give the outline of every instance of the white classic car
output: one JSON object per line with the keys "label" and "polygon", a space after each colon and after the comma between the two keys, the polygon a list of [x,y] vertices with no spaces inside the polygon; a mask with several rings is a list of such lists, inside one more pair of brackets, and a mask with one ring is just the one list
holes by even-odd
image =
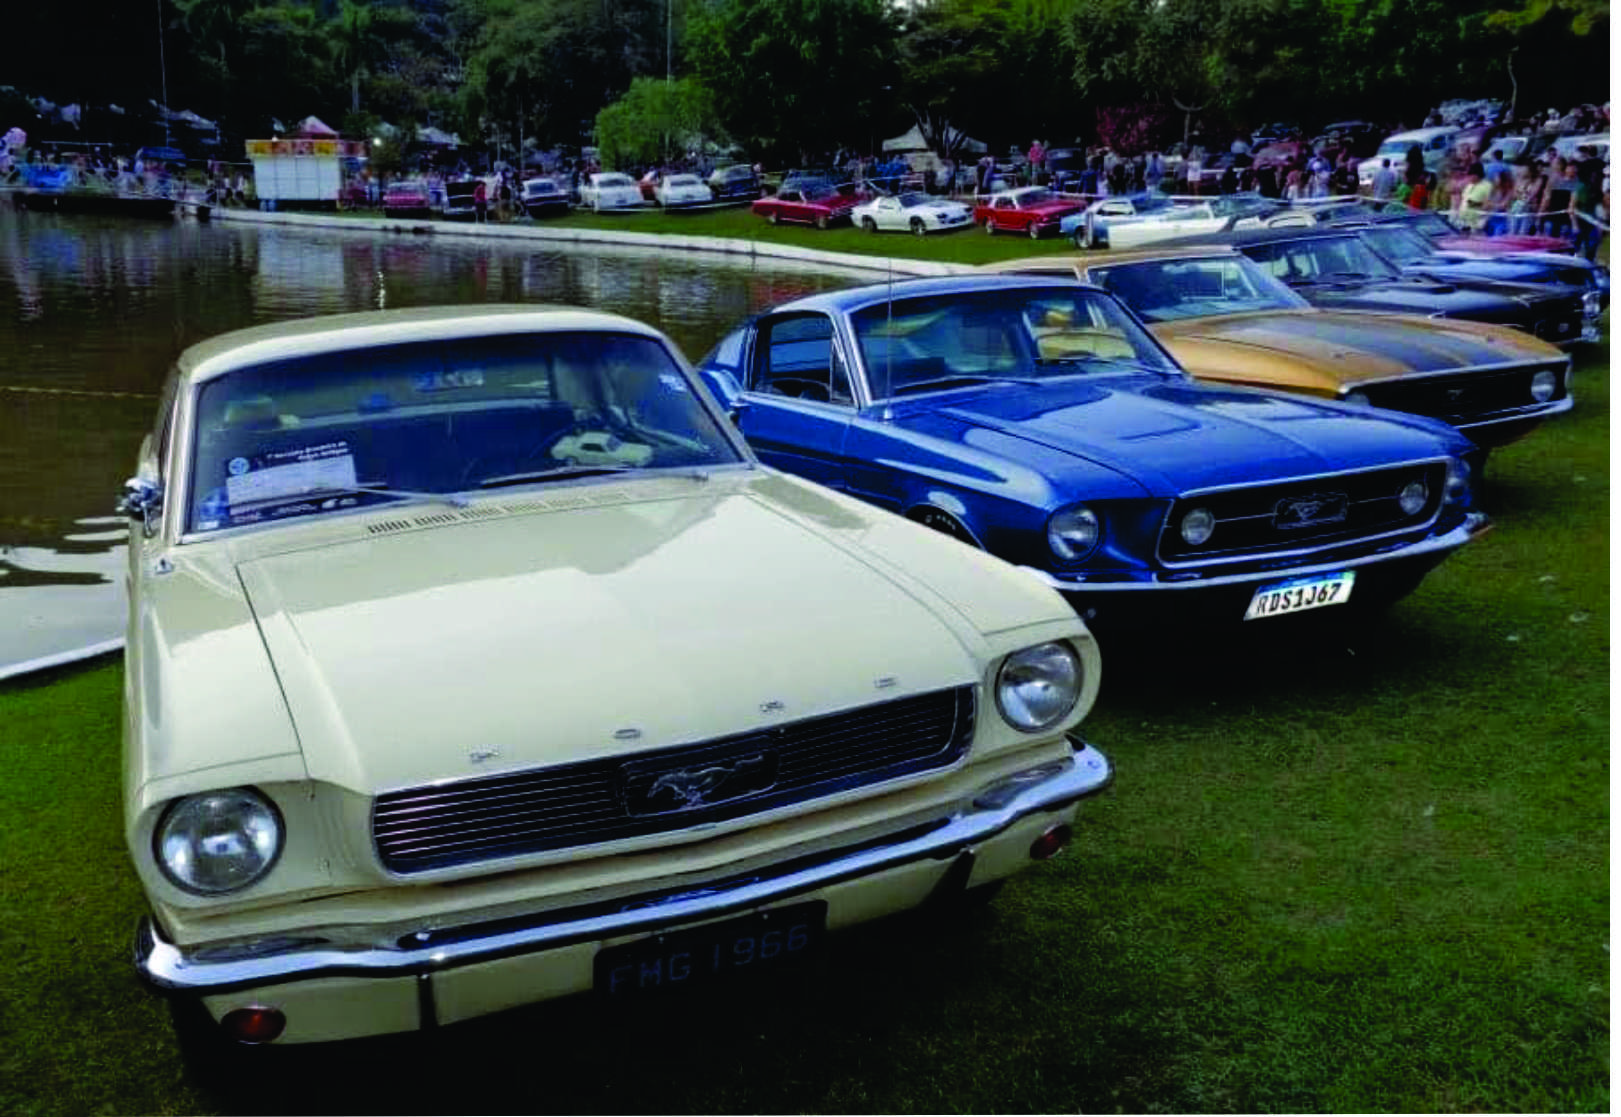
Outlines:
{"label": "white classic car", "polygon": [[429,1028],[574,991],[626,999],[774,969],[818,950],[825,933],[899,910],[971,896],[1066,845],[1078,802],[1109,784],[1109,763],[1076,732],[1097,693],[1100,660],[1093,639],[1065,600],[1023,571],[903,518],[761,465],[672,344],[656,330],[617,316],[567,309],[496,307],[378,312],[254,328],[199,344],[181,355],[121,506],[131,519],[123,774],[127,845],[151,908],[137,928],[137,969],[188,1018],[191,1049],[223,1055],[240,1044],[297,1043]]}
{"label": "white classic car", "polygon": [[708,204],[714,200],[714,196],[708,185],[696,175],[683,173],[662,176],[657,181],[653,189],[654,198],[658,204],[668,209],[694,205]]}
{"label": "white classic car", "polygon": [[851,214],[854,225],[869,232],[888,231],[911,232],[920,236],[932,231],[971,227],[973,223],[973,208],[958,201],[934,197],[926,193],[913,191],[891,196],[880,196],[855,207]]}
{"label": "white classic car", "polygon": [[641,207],[645,201],[639,184],[627,174],[615,172],[604,172],[590,174],[587,181],[580,185],[580,203],[599,212],[606,209]]}
{"label": "white classic car", "polygon": [[1061,226],[1061,232],[1071,237],[1077,247],[1127,249],[1184,237],[1227,230],[1260,227],[1270,216],[1283,211],[1284,203],[1255,196],[1229,195],[1189,204],[1171,204],[1154,197],[1101,199],[1090,206],[1085,214],[1067,219]]}

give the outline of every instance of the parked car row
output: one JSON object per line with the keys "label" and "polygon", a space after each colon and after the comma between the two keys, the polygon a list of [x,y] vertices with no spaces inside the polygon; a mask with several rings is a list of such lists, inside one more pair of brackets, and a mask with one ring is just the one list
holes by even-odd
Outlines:
{"label": "parked car row", "polygon": [[[834,290],[767,309],[730,330],[694,368],[658,330],[613,314],[524,307],[414,309],[263,326],[200,343],[180,356],[120,507],[131,521],[124,747],[126,839],[150,908],[136,932],[140,976],[176,1001],[195,1045],[302,1043],[436,1027],[571,992],[624,1001],[776,970],[818,952],[831,931],[926,903],[948,911],[1075,839],[1079,805],[1111,784],[1111,765],[1080,728],[1098,693],[1103,642],[1145,626],[1280,626],[1387,606],[1491,525],[1473,490],[1487,453],[1573,406],[1569,357],[1530,331],[1439,315],[1367,314],[1307,300],[1350,295],[1339,269],[1315,261],[1317,283],[1286,283],[1294,252],[1349,252],[1374,233],[1426,234],[1379,220],[1357,228],[1313,226],[1101,255],[1032,257],[963,274]],[[921,195],[858,199],[809,179],[754,203],[769,219],[923,233],[972,223],[1038,236],[1074,213],[1022,189],[977,213]],[[599,181],[591,204],[610,206],[625,183]]]}

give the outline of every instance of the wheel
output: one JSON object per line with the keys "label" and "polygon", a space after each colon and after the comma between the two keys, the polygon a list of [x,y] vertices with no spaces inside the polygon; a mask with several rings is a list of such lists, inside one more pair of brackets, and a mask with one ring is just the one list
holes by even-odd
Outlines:
{"label": "wheel", "polygon": [[913,218],[910,223],[911,231],[916,235],[921,237],[926,234],[926,226],[924,222],[921,218]]}
{"label": "wheel", "polygon": [[876,234],[878,230],[875,220],[870,217],[862,217],[862,227],[864,231],[870,234]]}
{"label": "wheel", "polygon": [[1039,240],[1041,236],[1041,230],[1039,225],[1033,222],[1026,229],[1031,240]]}
{"label": "wheel", "polygon": [[1084,226],[1077,228],[1072,235],[1071,239],[1075,248],[1084,250],[1088,247],[1085,234]]}
{"label": "wheel", "polygon": [[823,214],[816,217],[815,224],[819,230],[826,230],[829,226],[830,220],[827,215]]}
{"label": "wheel", "polygon": [[777,212],[773,211],[768,214],[768,223],[774,226],[780,224],[780,218]]}
{"label": "wheel", "polygon": [[994,236],[996,229],[991,219],[987,218],[984,224],[984,228],[987,235]]}

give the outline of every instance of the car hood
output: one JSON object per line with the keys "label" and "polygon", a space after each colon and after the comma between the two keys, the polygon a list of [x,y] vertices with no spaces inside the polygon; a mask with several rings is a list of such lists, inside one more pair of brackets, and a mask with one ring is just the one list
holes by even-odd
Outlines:
{"label": "car hood", "polygon": [[[236,568],[263,635],[311,777],[362,793],[697,741],[912,693],[978,681],[972,623],[838,536],[840,524],[824,530],[804,511],[808,486],[777,480],[781,491],[720,481],[664,499],[638,498],[624,484],[547,489],[542,511],[511,510],[462,522],[454,511],[358,519],[339,536],[288,550],[242,556]],[[1051,620],[1055,604],[1017,583],[989,610],[1007,620]],[[833,518],[863,524],[863,515],[840,506]]]}
{"label": "car hood", "polygon": [[1427,420],[1377,413],[1339,403],[1198,384],[1186,379],[1132,375],[1069,380],[1032,392],[986,388],[942,411],[950,417],[1079,457],[1134,479],[1149,496],[1168,497],[1191,490],[1361,468],[1435,456],[1452,444],[1467,445],[1464,439]]}
{"label": "car hood", "polygon": [[1522,332],[1481,323],[1404,314],[1380,315],[1304,309],[1291,311],[1271,311],[1187,319],[1151,325],[1151,329],[1195,375],[1201,374],[1203,361],[1217,355],[1282,358],[1300,374],[1341,386],[1413,372],[1436,372],[1473,366],[1560,357],[1559,350]]}
{"label": "car hood", "polygon": [[1409,280],[1410,281],[1326,283],[1296,287],[1297,291],[1315,305],[1334,308],[1422,314],[1443,314],[1487,320],[1508,320],[1523,315],[1525,303],[1512,294]]}

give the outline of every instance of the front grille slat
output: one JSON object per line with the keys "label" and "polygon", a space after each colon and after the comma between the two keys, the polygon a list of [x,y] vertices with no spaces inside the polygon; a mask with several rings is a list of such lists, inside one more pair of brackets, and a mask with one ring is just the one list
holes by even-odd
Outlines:
{"label": "front grille slat", "polygon": [[[1446,465],[1442,462],[1427,462],[1337,475],[1263,484],[1250,487],[1179,497],[1174,503],[1160,536],[1159,550],[1161,560],[1172,566],[1215,560],[1229,561],[1266,558],[1272,555],[1343,545],[1420,527],[1435,518],[1446,489]],[[1195,508],[1207,509],[1215,518],[1215,527],[1207,541],[1195,547],[1179,535],[1183,515]],[[1279,515],[1285,503],[1298,507],[1300,503],[1319,503],[1325,509],[1344,510],[1319,522],[1291,523]],[[1421,510],[1411,516],[1402,512],[1397,497],[1403,486],[1412,481],[1423,481],[1427,495]]]}
{"label": "front grille slat", "polygon": [[[917,695],[693,745],[385,793],[373,802],[372,833],[380,861],[391,871],[406,874],[503,857],[643,836],[746,815],[952,764],[968,749],[976,712],[974,687],[966,686]],[[768,755],[773,778],[758,790],[688,809],[631,811],[632,784],[644,787],[661,773]]]}

